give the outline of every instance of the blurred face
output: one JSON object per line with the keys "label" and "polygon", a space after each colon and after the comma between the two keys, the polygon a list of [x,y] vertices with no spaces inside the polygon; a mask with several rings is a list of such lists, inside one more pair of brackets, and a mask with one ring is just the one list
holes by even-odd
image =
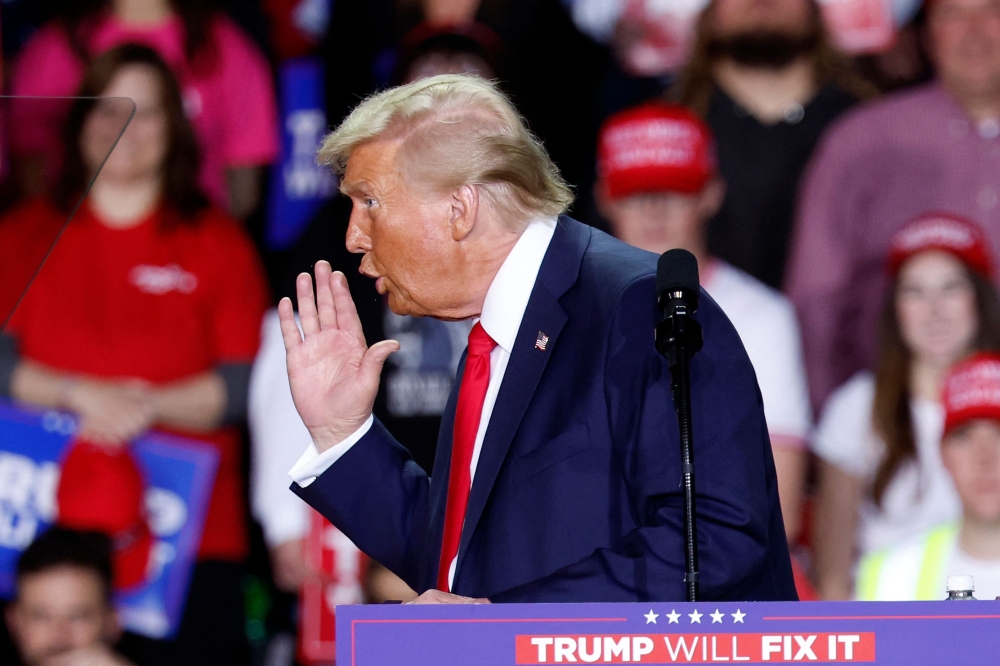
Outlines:
{"label": "blurred face", "polygon": [[809,31],[810,17],[809,0],[717,0],[714,9],[713,31],[719,38],[750,33],[781,33],[799,37],[804,35]]}
{"label": "blurred face", "polygon": [[703,223],[696,195],[685,195],[674,193],[650,193],[627,197],[610,204],[608,218],[615,236],[630,245],[659,254],[673,248],[692,249],[700,244]]}
{"label": "blurred face", "polygon": [[938,251],[926,251],[912,257],[901,266],[896,301],[896,312],[904,343],[917,358],[938,364],[949,364],[967,353],[978,330],[978,319],[974,289],[964,265],[951,254]]}
{"label": "blurred face", "polygon": [[[168,147],[168,127],[166,114],[162,107],[160,84],[155,70],[145,65],[130,65],[120,69],[101,97],[130,98],[135,104],[135,114],[105,163],[100,175],[102,179],[130,182],[159,177]],[[119,99],[109,99],[98,102],[85,121],[81,138],[81,151],[88,167],[95,170],[104,159],[128,116],[122,110],[127,106]]]}
{"label": "blurred face", "polygon": [[1000,521],[1000,423],[994,420],[978,419],[956,429],[945,438],[942,444],[942,460],[953,479],[967,516],[975,520],[994,523]]}
{"label": "blurred face", "polygon": [[12,635],[27,666],[34,666],[64,652],[116,640],[118,630],[113,611],[106,603],[102,581],[96,573],[76,567],[64,566],[26,576],[19,582],[17,600],[8,608],[8,621]]}
{"label": "blurred face", "polygon": [[931,53],[941,80],[959,95],[1000,94],[1000,0],[936,0],[930,12],[929,29],[932,45]]}
{"label": "blurred face", "polygon": [[704,253],[704,224],[718,209],[724,195],[724,185],[717,180],[709,183],[699,194],[685,194],[674,192],[644,193],[613,200],[598,193],[602,214],[610,223],[612,232],[617,238],[631,245],[659,254],[674,248],[686,249],[697,255]]}
{"label": "blurred face", "polygon": [[388,297],[389,307],[394,313],[445,318],[464,318],[471,315],[463,310],[467,303],[467,285],[462,278],[464,263],[449,222],[451,210],[449,197],[417,190],[406,183],[395,165],[400,141],[380,140],[364,144],[352,151],[340,189],[351,198],[353,205],[347,235],[347,247],[351,252],[364,254],[361,264],[361,273],[376,279],[377,292]]}

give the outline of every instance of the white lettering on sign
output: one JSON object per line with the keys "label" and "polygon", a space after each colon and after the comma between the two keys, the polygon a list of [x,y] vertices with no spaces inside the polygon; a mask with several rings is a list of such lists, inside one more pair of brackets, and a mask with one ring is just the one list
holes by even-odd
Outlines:
{"label": "white lettering on sign", "polygon": [[650,638],[643,636],[635,636],[632,640],[632,661],[640,662],[643,656],[649,654],[653,651],[653,642]]}
{"label": "white lettering on sign", "polygon": [[794,636],[798,650],[794,656],[794,660],[801,660],[805,658],[809,660],[815,661],[817,658],[811,647],[817,637],[815,635],[807,637]]}
{"label": "white lettering on sign", "polygon": [[576,641],[571,638],[565,637],[558,637],[555,639],[554,652],[554,657],[556,662],[576,662],[577,660],[574,654],[576,645]]}
{"label": "white lettering on sign", "polygon": [[326,116],[320,109],[303,109],[289,114],[286,123],[286,128],[292,137],[292,146],[291,155],[283,170],[284,183],[286,196],[291,200],[327,198],[333,194],[336,188],[336,183],[330,170],[316,163],[315,154],[326,126]]}
{"label": "white lettering on sign", "polygon": [[844,645],[844,651],[843,658],[846,660],[852,660],[854,656],[853,652],[854,644],[860,642],[860,636],[856,635],[842,635],[838,637],[838,642]]}
{"label": "white lettering on sign", "polygon": [[738,645],[737,636],[733,635],[732,637],[732,657],[733,661],[750,661],[750,656],[740,656],[738,653]]}
{"label": "white lettering on sign", "polygon": [[145,491],[144,500],[148,523],[153,534],[162,538],[168,538],[179,532],[186,522],[188,512],[186,503],[178,494],[162,488],[150,487]]}
{"label": "white lettering on sign", "polygon": [[40,522],[51,522],[55,517],[55,492],[59,476],[59,467],[53,462],[38,464],[23,455],[7,452],[0,452],[0,546],[20,550],[24,548],[34,540]]}
{"label": "white lettering on sign", "polygon": [[700,637],[695,637],[689,649],[684,636],[678,637],[676,649],[671,643],[670,637],[665,635],[664,640],[672,661],[677,661],[678,654],[683,650],[686,660],[691,661]]}
{"label": "white lettering on sign", "polygon": [[579,647],[578,653],[581,661],[588,663],[597,662],[601,656],[601,649],[602,643],[600,637],[594,637],[592,643],[593,649],[589,651],[586,648],[586,637],[581,637],[578,639]]}
{"label": "white lettering on sign", "polygon": [[782,650],[783,636],[762,636],[762,659],[766,661],[770,660],[772,654],[780,654]]}
{"label": "white lettering on sign", "polygon": [[608,637],[604,637],[604,662],[610,662],[615,656],[620,656],[623,661],[630,661],[630,643],[628,637],[622,637],[617,641]]}
{"label": "white lettering on sign", "polygon": [[547,662],[547,647],[553,644],[553,638],[545,637],[533,637],[530,643],[538,648],[538,654],[537,661],[541,663]]}
{"label": "white lettering on sign", "polygon": [[[824,662],[875,662],[875,633],[833,634],[823,632],[814,634],[766,634],[760,633],[597,635],[582,635],[516,636],[517,664],[627,663],[707,663],[760,662],[783,663]],[[829,652],[816,649],[826,644]]]}
{"label": "white lettering on sign", "polygon": [[723,655],[718,655],[717,644],[717,637],[713,635],[712,640],[711,659],[713,662],[718,661],[729,661],[730,657]]}

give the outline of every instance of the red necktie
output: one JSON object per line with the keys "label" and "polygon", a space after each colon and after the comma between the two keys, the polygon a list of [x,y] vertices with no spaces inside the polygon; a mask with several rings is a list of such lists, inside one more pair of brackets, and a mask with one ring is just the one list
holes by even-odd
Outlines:
{"label": "red necktie", "polygon": [[449,592],[450,588],[448,579],[451,563],[457,555],[471,486],[470,466],[490,377],[490,353],[496,345],[478,321],[470,331],[467,357],[457,402],[452,447],[443,539],[437,586],[440,591]]}

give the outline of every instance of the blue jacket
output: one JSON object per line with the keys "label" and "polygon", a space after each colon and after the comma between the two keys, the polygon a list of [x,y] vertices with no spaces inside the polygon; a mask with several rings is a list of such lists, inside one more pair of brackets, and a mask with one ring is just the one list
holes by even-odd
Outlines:
{"label": "blue jacket", "polygon": [[[523,318],[487,430],[470,495],[452,592],[502,602],[570,602],[680,600],[685,599],[680,448],[667,364],[654,349],[653,330],[661,316],[655,304],[656,255],[633,248],[565,216],[560,219],[541,267]],[[735,329],[712,299],[702,292],[697,318],[703,327],[705,344],[691,363],[693,422],[702,598],[709,600],[796,600],[778,496],[776,475],[755,373]],[[442,420],[432,482],[378,421],[346,454],[305,489],[293,484],[292,489],[339,528],[363,550],[420,592],[435,586],[442,539],[457,385]],[[539,331],[550,337],[544,351],[534,347]]]}

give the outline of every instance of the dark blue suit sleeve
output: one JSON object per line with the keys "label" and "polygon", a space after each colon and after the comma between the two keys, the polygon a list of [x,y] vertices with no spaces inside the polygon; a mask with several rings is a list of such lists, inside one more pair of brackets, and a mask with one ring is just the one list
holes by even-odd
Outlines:
{"label": "dark blue suit sleeve", "polygon": [[[678,426],[670,391],[670,374],[665,362],[653,349],[652,331],[659,318],[649,279],[628,287],[619,302],[608,338],[605,373],[605,391],[613,450],[624,471],[634,528],[609,548],[597,549],[589,556],[536,581],[490,596],[497,602],[577,602],[583,589],[590,601],[684,600],[683,504]],[[702,598],[747,600],[763,578],[771,577],[786,598],[794,599],[794,589],[779,581],[791,579],[787,566],[787,548],[780,522],[775,471],[756,376],[735,330],[719,308],[703,293],[698,317],[704,328],[705,346],[692,363],[693,426],[697,483],[697,512]],[[784,549],[783,562],[771,555]]]}
{"label": "dark blue suit sleeve", "polygon": [[291,489],[336,526],[365,553],[398,575],[412,588],[419,589],[419,578],[424,554],[422,546],[427,534],[429,477],[412,459],[408,451],[393,438],[376,418],[369,432],[311,484],[304,488],[293,482]]}

